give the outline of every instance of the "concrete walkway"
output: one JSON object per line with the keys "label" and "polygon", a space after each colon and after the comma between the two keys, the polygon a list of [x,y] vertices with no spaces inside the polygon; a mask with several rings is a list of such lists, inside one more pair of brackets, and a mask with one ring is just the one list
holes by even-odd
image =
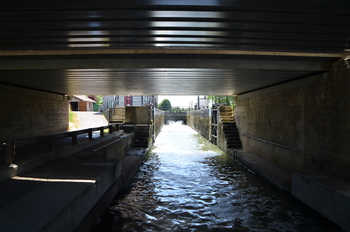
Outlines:
{"label": "concrete walkway", "polygon": [[55,159],[51,162],[16,176],[9,180],[0,182],[0,190],[1,194],[0,203],[0,232],[32,232],[43,231],[47,232],[76,231],[89,231],[95,224],[104,211],[120,189],[125,189],[129,186],[130,182],[140,166],[146,154],[145,150],[132,150],[128,153],[118,158],[109,158],[101,157],[101,153],[93,152],[103,147],[107,147],[117,143],[121,144],[121,148],[116,148],[116,150],[125,150],[126,143],[125,139],[130,135],[120,136],[107,140],[101,141],[97,144],[72,155]]}
{"label": "concrete walkway", "polygon": [[79,111],[74,111],[79,117],[80,122],[80,126],[76,129],[83,129],[97,127],[106,126],[108,125],[108,121],[107,120],[103,114],[99,112]]}
{"label": "concrete walkway", "polygon": [[350,222],[349,218],[350,206],[350,180],[338,177],[326,171],[303,170],[305,171],[294,172],[292,179],[292,195],[312,208],[322,215],[341,227],[345,231],[350,231]]}
{"label": "concrete walkway", "polygon": [[336,224],[340,226],[345,231],[350,231],[350,222],[349,218],[350,206],[350,180],[338,177],[329,172],[321,170],[307,170],[290,173],[263,159],[251,153],[241,150],[236,150],[232,155],[234,159],[235,159],[253,171],[262,176],[265,180],[269,181],[284,191],[291,192],[293,196]]}

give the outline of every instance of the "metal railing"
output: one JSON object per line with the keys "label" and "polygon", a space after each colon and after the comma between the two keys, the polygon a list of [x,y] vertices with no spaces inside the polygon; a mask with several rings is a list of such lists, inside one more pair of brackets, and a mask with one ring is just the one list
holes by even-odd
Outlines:
{"label": "metal railing", "polygon": [[241,133],[243,134],[242,135],[256,140],[262,142],[276,146],[291,150],[293,150],[297,152],[300,152],[300,149],[295,148],[280,144],[266,140],[259,138],[246,134]]}
{"label": "metal railing", "polygon": [[108,129],[108,133],[111,134],[116,131],[119,131],[119,125],[117,124],[111,124],[111,125],[99,127],[83,129],[82,130],[78,130],[63,132],[55,134],[45,136],[41,136],[32,138],[22,139],[14,141],[5,142],[4,144],[5,150],[5,160],[6,164],[11,164],[14,162],[16,151],[16,144],[21,143],[25,141],[35,141],[46,142],[47,144],[47,149],[50,151],[54,150],[53,149],[53,141],[69,137],[71,138],[71,144],[72,146],[77,145],[78,141],[78,135],[84,134],[88,134],[89,141],[93,139],[93,132],[96,131],[100,131],[100,137],[104,136],[105,131],[103,130]]}

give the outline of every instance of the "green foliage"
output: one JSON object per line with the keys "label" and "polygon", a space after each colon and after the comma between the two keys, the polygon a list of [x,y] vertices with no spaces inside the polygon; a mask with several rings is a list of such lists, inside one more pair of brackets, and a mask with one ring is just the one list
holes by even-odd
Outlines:
{"label": "green foliage", "polygon": [[69,130],[75,129],[79,128],[80,123],[79,116],[74,112],[69,109]]}
{"label": "green foliage", "polygon": [[233,106],[235,105],[234,96],[220,96],[210,95],[206,97],[209,97],[207,98],[211,100],[213,104],[225,104],[226,102],[227,106]]}
{"label": "green foliage", "polygon": [[187,109],[183,108],[181,108],[177,106],[178,107],[173,107],[171,108],[171,112],[176,113],[189,111],[188,107]]}
{"label": "green foliage", "polygon": [[103,104],[103,96],[101,95],[88,95],[87,97],[97,102],[95,103],[99,105]]}
{"label": "green foliage", "polygon": [[164,111],[170,111],[172,107],[170,101],[168,99],[164,99],[160,104],[159,102],[158,108]]}

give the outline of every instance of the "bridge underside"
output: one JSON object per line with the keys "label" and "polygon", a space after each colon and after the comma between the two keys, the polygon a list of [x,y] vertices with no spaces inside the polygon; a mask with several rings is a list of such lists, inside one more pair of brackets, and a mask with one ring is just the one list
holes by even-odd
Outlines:
{"label": "bridge underside", "polygon": [[[162,54],[150,55],[128,55],[115,55],[86,57],[78,56],[66,58],[49,56],[42,60],[31,60],[8,60],[1,62],[0,82],[59,93],[70,94],[119,94],[150,95],[159,94],[163,95],[178,94],[236,95],[282,83],[312,75],[322,72],[326,72],[330,69],[331,63],[338,59],[323,57],[319,58],[289,57],[282,56],[278,57],[263,56],[229,55],[200,55],[187,54],[175,55]],[[8,70],[9,66],[13,69]]]}
{"label": "bridge underside", "polygon": [[345,56],[349,45],[350,3],[343,1],[336,2],[316,1],[268,1],[248,0],[242,1],[184,0],[114,1],[104,0],[96,2],[91,0],[81,1],[18,1],[1,1],[0,9],[0,83],[65,94],[212,94],[233,95],[245,93],[316,74],[329,71],[332,63]]}
{"label": "bridge underside", "polygon": [[[296,0],[107,0],[50,1],[3,0],[0,5],[0,143],[14,144],[13,141],[48,135],[68,130],[68,101],[64,94],[138,95],[177,94],[237,95],[235,111],[235,117],[244,150],[286,171],[295,173],[301,170],[313,170],[319,176],[335,175],[350,179],[350,128],[349,124],[350,106],[350,72],[348,58],[350,42],[350,1]],[[341,191],[334,191],[334,186],[329,187],[305,179],[303,173],[286,176],[297,184],[292,189],[293,194],[347,231],[350,231],[350,226],[348,218],[350,205],[348,185],[341,185]],[[266,166],[260,165],[265,174]]]}

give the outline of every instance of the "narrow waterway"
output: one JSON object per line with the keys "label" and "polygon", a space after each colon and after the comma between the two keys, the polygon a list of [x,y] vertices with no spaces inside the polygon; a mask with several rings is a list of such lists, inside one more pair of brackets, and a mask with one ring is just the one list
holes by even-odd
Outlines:
{"label": "narrow waterway", "polygon": [[114,202],[112,209],[122,214],[123,220],[116,221],[114,225],[115,231],[238,231],[242,232],[255,231],[277,232],[298,231],[338,231],[337,227],[298,202],[289,195],[279,191],[255,174],[245,168],[199,135],[189,127],[175,123],[164,127],[134,182],[130,192]]}

